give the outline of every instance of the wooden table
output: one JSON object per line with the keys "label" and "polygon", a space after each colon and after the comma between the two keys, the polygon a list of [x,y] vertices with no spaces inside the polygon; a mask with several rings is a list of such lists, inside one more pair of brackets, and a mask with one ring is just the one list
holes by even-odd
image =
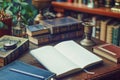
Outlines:
{"label": "wooden table", "polygon": [[[89,74],[83,71],[72,74],[56,80],[119,80],[120,78],[120,64],[117,64],[110,61],[104,58],[103,57],[104,63],[102,65],[96,66],[94,66],[96,67],[91,69],[88,71],[92,71],[96,73],[92,75],[93,74]],[[30,50],[26,52],[27,53],[23,55],[18,59],[25,62],[29,64],[31,64],[38,67],[43,68],[44,68],[36,59],[29,54],[29,51],[36,48],[40,47],[41,46],[37,46],[35,45],[30,43]],[[100,44],[104,43],[104,42],[97,40],[93,40],[97,43],[95,44]],[[91,51],[92,51],[92,47],[84,47],[86,48]],[[74,41],[78,42],[81,41],[79,40],[81,39],[78,39]],[[53,43],[52,45],[56,44],[57,43]]]}

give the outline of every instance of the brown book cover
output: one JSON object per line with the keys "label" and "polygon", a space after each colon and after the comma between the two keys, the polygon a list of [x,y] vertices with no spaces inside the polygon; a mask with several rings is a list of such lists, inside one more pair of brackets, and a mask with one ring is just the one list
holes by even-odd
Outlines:
{"label": "brown book cover", "polygon": [[116,63],[119,63],[120,61],[120,47],[114,45],[112,44],[106,43],[101,45],[95,46],[93,48],[93,52],[94,52],[99,55],[108,59]]}

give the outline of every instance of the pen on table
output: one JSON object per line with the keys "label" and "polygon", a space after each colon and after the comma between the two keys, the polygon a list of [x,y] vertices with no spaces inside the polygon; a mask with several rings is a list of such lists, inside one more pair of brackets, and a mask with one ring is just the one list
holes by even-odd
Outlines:
{"label": "pen on table", "polygon": [[46,77],[38,75],[28,72],[27,72],[13,68],[9,68],[9,70],[19,73],[23,74],[34,77],[42,79],[46,79],[44,78]]}

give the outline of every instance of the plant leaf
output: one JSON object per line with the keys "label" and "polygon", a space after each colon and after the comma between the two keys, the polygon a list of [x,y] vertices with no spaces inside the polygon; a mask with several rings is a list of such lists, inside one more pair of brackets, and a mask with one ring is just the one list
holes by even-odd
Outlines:
{"label": "plant leaf", "polygon": [[28,12],[27,11],[26,9],[22,9],[21,12],[22,15],[24,15]]}
{"label": "plant leaf", "polygon": [[3,28],[4,24],[4,23],[0,21],[0,29]]}
{"label": "plant leaf", "polygon": [[21,1],[19,0],[12,0],[14,1],[12,2],[21,3]]}
{"label": "plant leaf", "polygon": [[6,14],[13,15],[13,12],[7,9],[5,10]]}
{"label": "plant leaf", "polygon": [[25,2],[23,2],[19,3],[23,6],[25,6],[29,5],[29,4]]}

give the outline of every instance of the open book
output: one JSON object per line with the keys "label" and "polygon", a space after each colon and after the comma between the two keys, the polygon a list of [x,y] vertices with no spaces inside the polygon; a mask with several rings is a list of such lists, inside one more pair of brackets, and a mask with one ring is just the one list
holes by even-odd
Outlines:
{"label": "open book", "polygon": [[56,73],[57,77],[62,77],[69,74],[73,73],[77,71],[79,71],[85,68],[101,62],[102,62],[102,59],[91,52],[87,50],[72,40],[68,40],[70,41],[64,41],[59,43],[54,46],[44,46],[30,51],[31,54],[44,66],[49,70],[52,72]]}

